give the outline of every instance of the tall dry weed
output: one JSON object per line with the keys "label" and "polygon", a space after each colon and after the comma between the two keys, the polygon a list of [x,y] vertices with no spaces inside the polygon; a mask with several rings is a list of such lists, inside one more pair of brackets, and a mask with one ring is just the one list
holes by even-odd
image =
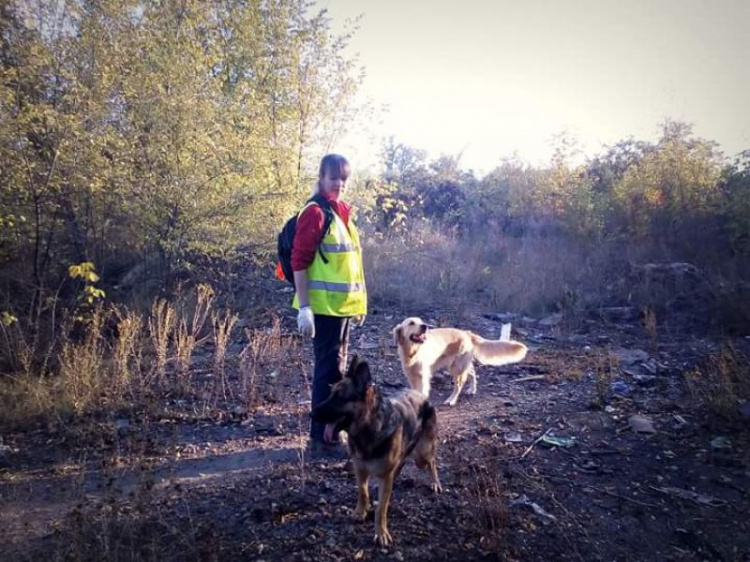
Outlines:
{"label": "tall dry weed", "polygon": [[63,403],[68,404],[75,414],[80,414],[89,409],[92,404],[99,401],[105,393],[115,400],[120,397],[112,396],[111,378],[105,362],[106,343],[102,334],[102,327],[110,314],[101,307],[97,307],[90,314],[85,325],[82,341],[78,342],[67,340],[63,343],[60,356],[60,363],[59,382]]}
{"label": "tall dry weed", "polygon": [[239,320],[238,316],[226,310],[223,315],[217,314],[212,314],[212,320],[215,348],[213,366],[214,388],[215,395],[220,389],[223,400],[227,399],[227,390],[232,398],[233,396],[231,389],[227,384],[226,375],[226,354],[233,330]]}
{"label": "tall dry weed", "polygon": [[750,400],[750,359],[732,343],[728,342],[717,351],[706,358],[701,365],[685,373],[685,379],[692,396],[705,406],[710,414],[718,421],[736,421],[740,418],[739,409],[741,404]]}
{"label": "tall dry weed", "polygon": [[241,397],[248,408],[254,408],[258,405],[262,391],[271,396],[276,396],[276,385],[272,384],[262,387],[265,381],[279,376],[279,368],[290,362],[290,358],[296,354],[296,341],[290,338],[286,340],[282,332],[280,318],[273,316],[270,329],[245,329],[245,334],[248,341],[240,354],[240,387]]}
{"label": "tall dry weed", "polygon": [[129,393],[131,399],[135,399],[136,389],[142,389],[143,385],[142,375],[143,371],[143,348],[144,340],[143,317],[136,312],[116,307],[115,312],[117,316],[117,334],[113,349],[113,383],[121,394]]}
{"label": "tall dry weed", "polygon": [[201,284],[196,289],[196,300],[192,311],[187,310],[184,298],[180,304],[183,310],[175,334],[175,346],[178,380],[183,388],[187,388],[189,384],[189,378],[192,356],[196,348],[210,339],[210,334],[203,334],[204,327],[214,298],[214,291],[209,285]]}
{"label": "tall dry weed", "polygon": [[168,359],[169,345],[175,328],[176,320],[176,312],[174,306],[164,299],[157,299],[151,307],[148,323],[149,336],[155,355],[150,378],[157,384],[163,385],[166,377],[166,367]]}

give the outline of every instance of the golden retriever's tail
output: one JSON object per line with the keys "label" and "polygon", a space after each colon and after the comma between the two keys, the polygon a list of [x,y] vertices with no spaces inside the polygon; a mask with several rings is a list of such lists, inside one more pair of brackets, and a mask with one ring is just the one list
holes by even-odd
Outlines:
{"label": "golden retriever's tail", "polygon": [[492,366],[500,366],[518,362],[524,359],[528,350],[526,346],[522,343],[510,340],[487,340],[475,334],[470,333],[470,337],[474,346],[473,355],[480,363]]}

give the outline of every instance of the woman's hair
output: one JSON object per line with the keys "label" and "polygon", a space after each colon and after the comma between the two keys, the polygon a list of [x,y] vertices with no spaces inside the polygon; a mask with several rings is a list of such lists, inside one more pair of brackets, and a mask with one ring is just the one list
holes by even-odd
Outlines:
{"label": "woman's hair", "polygon": [[322,159],[320,163],[318,181],[315,182],[313,189],[313,195],[320,191],[319,180],[323,178],[327,171],[330,178],[343,178],[345,181],[349,176],[351,172],[350,164],[346,158],[338,154],[327,154]]}

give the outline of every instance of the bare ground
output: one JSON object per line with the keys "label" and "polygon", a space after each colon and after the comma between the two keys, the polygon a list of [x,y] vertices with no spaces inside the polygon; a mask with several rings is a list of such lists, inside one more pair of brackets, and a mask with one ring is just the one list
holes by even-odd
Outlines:
{"label": "bare ground", "polygon": [[[479,389],[477,396],[462,395],[454,409],[441,404],[450,392],[450,381],[437,381],[433,390],[440,426],[439,470],[445,493],[437,495],[429,491],[427,475],[409,464],[397,481],[390,513],[390,529],[396,543],[388,549],[374,547],[372,514],[364,524],[350,519],[356,497],[353,477],[344,462],[312,462],[305,457],[310,349],[290,335],[282,360],[259,373],[257,401],[248,408],[231,401],[214,405],[199,396],[164,398],[157,408],[103,415],[4,435],[0,469],[0,558],[4,560],[634,560],[750,560],[750,438],[747,419],[728,423],[714,417],[685,387],[683,374],[717,349],[717,343],[669,332],[651,340],[639,326],[590,323],[576,330],[519,322],[514,336],[530,345],[531,352],[523,364],[502,368],[478,367]],[[389,334],[405,311],[391,310],[372,315],[364,328],[353,332],[352,348],[369,360],[385,393],[405,384]],[[500,321],[466,312],[449,323],[490,337],[499,335]],[[628,422],[636,414],[653,423],[653,431],[636,432]]]}

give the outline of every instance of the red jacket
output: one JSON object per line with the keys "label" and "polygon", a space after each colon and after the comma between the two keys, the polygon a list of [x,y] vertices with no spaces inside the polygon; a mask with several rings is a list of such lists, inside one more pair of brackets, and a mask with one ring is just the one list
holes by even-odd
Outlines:
{"label": "red jacket", "polygon": [[[314,260],[316,251],[321,238],[324,221],[324,213],[318,205],[310,205],[298,217],[292,249],[291,263],[293,271],[302,271],[307,269]],[[326,197],[332,209],[344,223],[347,227],[352,206],[342,201],[333,199]]]}

